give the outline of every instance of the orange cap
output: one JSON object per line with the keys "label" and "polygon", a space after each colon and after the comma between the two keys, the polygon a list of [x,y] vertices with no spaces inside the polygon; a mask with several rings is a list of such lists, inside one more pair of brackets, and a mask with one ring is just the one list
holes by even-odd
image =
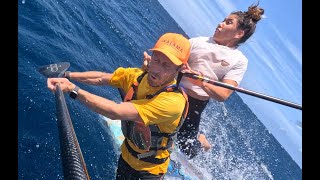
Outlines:
{"label": "orange cap", "polygon": [[189,40],[184,37],[183,35],[174,33],[166,33],[160,37],[154,47],[154,48],[148,50],[163,52],[161,53],[165,54],[174,64],[178,65],[185,64],[189,58],[191,45],[190,44]]}

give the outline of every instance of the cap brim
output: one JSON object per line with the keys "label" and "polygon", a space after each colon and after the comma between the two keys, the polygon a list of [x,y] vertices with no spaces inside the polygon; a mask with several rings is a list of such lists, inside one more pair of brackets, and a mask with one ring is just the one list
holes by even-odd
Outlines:
{"label": "cap brim", "polygon": [[152,51],[157,51],[162,53],[166,55],[174,64],[179,66],[179,65],[183,64],[182,61],[181,61],[174,55],[168,51],[163,49],[158,48],[154,48],[152,49],[148,49]]}

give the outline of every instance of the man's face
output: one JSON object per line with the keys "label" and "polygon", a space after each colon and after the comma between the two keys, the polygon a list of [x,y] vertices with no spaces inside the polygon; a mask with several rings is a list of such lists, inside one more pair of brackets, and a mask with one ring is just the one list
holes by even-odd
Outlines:
{"label": "man's face", "polygon": [[154,51],[150,62],[149,61],[148,74],[148,82],[150,86],[155,87],[164,85],[172,81],[175,77],[179,67],[172,62],[167,56],[160,52],[156,51]]}

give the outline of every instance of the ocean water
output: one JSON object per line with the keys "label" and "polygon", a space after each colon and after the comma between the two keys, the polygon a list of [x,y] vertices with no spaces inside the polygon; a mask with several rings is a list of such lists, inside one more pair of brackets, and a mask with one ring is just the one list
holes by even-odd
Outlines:
{"label": "ocean water", "polygon": [[[111,72],[120,66],[125,67],[135,67],[141,65],[144,51],[152,47],[160,35],[167,32],[185,33],[156,0],[111,0],[73,1],[23,0],[18,2],[18,179],[63,179],[63,172],[60,155],[60,150],[54,96],[46,87],[46,78],[37,72],[37,68],[43,65],[64,61],[71,63],[69,71],[82,71],[93,70]],[[233,94],[225,103],[210,101],[205,111],[200,127],[206,134],[209,140],[214,146],[209,152],[201,154],[192,160],[194,164],[205,169],[213,175],[213,179],[226,180],[254,179],[297,180],[302,179],[302,170],[253,113],[237,94]],[[118,152],[114,149],[113,140],[109,135],[104,123],[104,119],[78,102],[73,100],[66,96],[66,100],[72,121],[87,167],[91,179],[114,179],[118,156]],[[116,89],[109,87],[94,87],[81,84],[77,84],[82,88],[120,103],[120,97]]]}

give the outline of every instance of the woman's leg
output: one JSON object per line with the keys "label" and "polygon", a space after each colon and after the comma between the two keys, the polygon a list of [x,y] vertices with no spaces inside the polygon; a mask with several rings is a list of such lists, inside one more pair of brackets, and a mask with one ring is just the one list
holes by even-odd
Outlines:
{"label": "woman's leg", "polygon": [[189,96],[188,95],[189,103],[189,108],[187,116],[183,124],[179,130],[177,137],[177,141],[178,145],[182,152],[186,154],[190,159],[197,155],[198,152],[201,148],[201,144],[198,140],[197,136],[198,136],[200,120],[201,120],[201,114],[204,109],[209,101],[210,100],[204,101],[198,100]]}

